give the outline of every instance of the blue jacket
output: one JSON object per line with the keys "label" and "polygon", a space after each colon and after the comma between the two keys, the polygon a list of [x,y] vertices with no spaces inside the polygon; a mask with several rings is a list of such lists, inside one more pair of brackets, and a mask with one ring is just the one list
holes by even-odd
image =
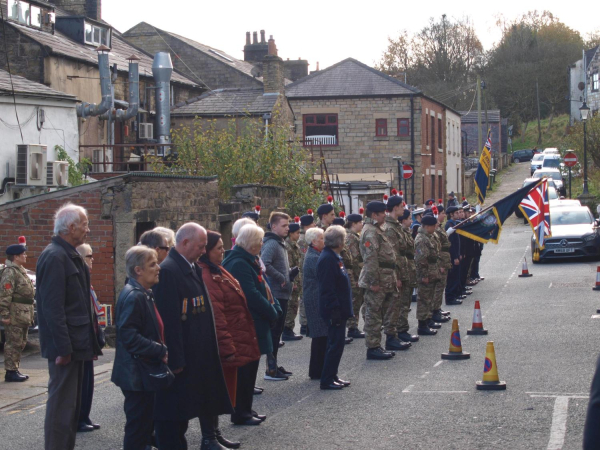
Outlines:
{"label": "blue jacket", "polygon": [[[460,243],[460,235],[455,232],[448,237],[451,245],[450,252],[452,263],[455,259],[459,259],[461,254]],[[447,232],[449,228],[457,225],[459,221],[452,220],[448,220],[445,225],[445,229]]]}
{"label": "blue jacket", "polygon": [[339,309],[343,320],[353,317],[352,296],[352,291],[348,274],[341,257],[328,247],[325,247],[321,253],[317,263],[317,275],[319,287],[319,297],[320,313],[324,320],[329,321],[331,317],[332,310]]}

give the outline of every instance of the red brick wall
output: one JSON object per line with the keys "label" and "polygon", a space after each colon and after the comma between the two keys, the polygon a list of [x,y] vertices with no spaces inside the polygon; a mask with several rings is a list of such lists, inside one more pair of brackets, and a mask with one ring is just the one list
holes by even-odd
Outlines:
{"label": "red brick wall", "polygon": [[6,209],[0,213],[0,251],[3,256],[6,246],[17,242],[18,236],[26,236],[28,251],[28,260],[26,265],[28,269],[35,270],[38,257],[44,249],[48,245],[53,234],[54,220],[54,214],[59,207],[70,201],[87,209],[90,223],[90,231],[87,242],[93,247],[94,261],[92,273],[92,283],[101,303],[114,304],[114,262],[113,227],[112,220],[102,220],[101,215],[101,188],[93,190],[75,193],[69,196],[58,199],[51,199],[43,198],[38,201],[19,208]]}
{"label": "red brick wall", "polygon": [[[416,151],[421,153],[421,177],[415,180],[423,185],[422,198],[416,199],[417,203],[423,202],[431,198],[435,200],[439,198],[440,179],[438,175],[442,175],[442,191],[444,191],[446,182],[444,153],[446,148],[446,122],[444,112],[444,107],[435,102],[421,97],[421,136],[420,149],[418,141]],[[434,148],[430,148],[431,140],[431,112],[434,111],[435,142]],[[441,150],[439,152],[438,137],[439,132],[438,125],[438,120],[441,114],[442,129]],[[432,159],[431,154],[435,152],[435,165],[431,164]],[[431,176],[435,176],[435,182],[432,190]]]}

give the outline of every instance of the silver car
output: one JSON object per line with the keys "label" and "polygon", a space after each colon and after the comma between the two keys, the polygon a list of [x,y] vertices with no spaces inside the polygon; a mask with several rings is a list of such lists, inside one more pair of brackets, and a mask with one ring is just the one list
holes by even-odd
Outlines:
{"label": "silver car", "polygon": [[557,190],[560,195],[565,195],[565,188],[561,171],[557,168],[543,168],[535,171],[531,178],[538,179],[543,177],[547,177],[553,180],[555,186]]}
{"label": "silver car", "polygon": [[533,157],[530,163],[530,174],[533,175],[533,174],[537,169],[541,168],[543,163],[544,155],[543,153],[538,153],[533,156]]}

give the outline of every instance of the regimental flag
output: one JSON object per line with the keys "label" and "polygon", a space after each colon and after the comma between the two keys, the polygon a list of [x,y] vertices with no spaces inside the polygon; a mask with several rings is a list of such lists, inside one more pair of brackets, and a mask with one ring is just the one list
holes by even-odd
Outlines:
{"label": "regimental flag", "polygon": [[503,223],[518,207],[522,200],[535,188],[544,180],[536,180],[508,196],[500,200],[489,207],[482,210],[477,214],[459,223],[453,228],[456,232],[469,238],[485,244],[489,242],[498,243]]}
{"label": "regimental flag", "polygon": [[542,250],[545,246],[545,240],[551,236],[551,228],[550,213],[548,193],[548,182],[545,177],[541,183],[529,193],[520,203],[519,208],[522,212],[532,228],[536,243],[538,249]]}
{"label": "regimental flag", "polygon": [[477,170],[474,178],[475,190],[480,206],[484,203],[489,180],[489,175],[491,167],[491,129],[489,129],[486,142],[482,150]]}

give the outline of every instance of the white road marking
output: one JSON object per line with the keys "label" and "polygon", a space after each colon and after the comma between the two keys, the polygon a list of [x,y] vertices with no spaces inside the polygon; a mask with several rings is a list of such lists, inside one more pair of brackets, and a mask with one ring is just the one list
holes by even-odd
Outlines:
{"label": "white road marking", "polygon": [[596,319],[600,318],[600,314],[596,314],[591,316],[592,319]]}
{"label": "white road marking", "polygon": [[527,394],[536,394],[540,395],[547,394],[544,396],[585,396],[583,395],[588,396],[588,394],[586,393],[559,393],[543,391],[533,391],[529,392],[524,392]]}
{"label": "white road marking", "polygon": [[441,360],[439,361],[436,363],[435,363],[433,367],[437,367],[443,363],[444,361],[445,360]]}
{"label": "white road marking", "polygon": [[551,282],[548,287],[548,288],[552,288],[552,282]]}
{"label": "white road marking", "polygon": [[465,394],[469,392],[467,391],[412,391],[409,393],[420,394]]}
{"label": "white road marking", "polygon": [[414,385],[410,385],[401,392],[406,393],[412,392],[411,391],[411,389],[414,388]]}
{"label": "white road marking", "polygon": [[573,395],[553,394],[554,395],[549,394],[545,394],[543,395],[529,395],[533,398],[563,398],[584,399],[589,399],[589,395]]}
{"label": "white road marking", "polygon": [[297,403],[300,403],[312,396],[314,394],[310,394],[297,401]]}
{"label": "white road marking", "polygon": [[420,376],[421,379],[426,378],[429,373],[430,372],[425,372],[424,374]]}

